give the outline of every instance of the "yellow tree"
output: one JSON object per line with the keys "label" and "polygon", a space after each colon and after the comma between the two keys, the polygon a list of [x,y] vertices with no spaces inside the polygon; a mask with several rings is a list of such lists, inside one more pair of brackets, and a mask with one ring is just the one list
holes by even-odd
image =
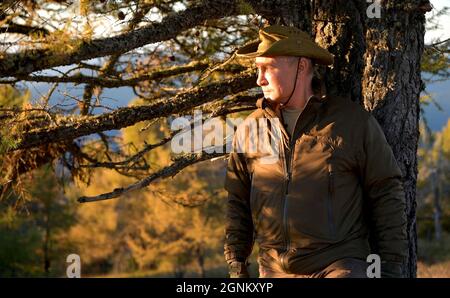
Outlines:
{"label": "yellow tree", "polygon": [[[198,271],[201,276],[206,276],[206,262],[222,257],[223,218],[217,215],[223,214],[224,193],[222,189],[223,175],[223,159],[215,162],[208,161],[185,169],[175,177],[162,180],[146,189],[125,194],[123,200],[99,202],[101,204],[83,204],[78,211],[78,224],[71,229],[70,236],[73,242],[77,243],[82,261],[87,263],[86,270],[106,273],[110,270],[116,273],[129,271],[166,270],[178,276],[190,271]],[[142,143],[154,143],[162,134],[167,133],[168,125],[164,120],[154,122],[144,122],[125,129],[120,143],[115,145],[131,154]],[[132,178],[126,176],[128,168],[107,170],[95,167],[84,169],[89,171],[89,186],[84,188],[83,195],[109,188],[115,188],[131,182]],[[172,156],[169,143],[142,154],[141,163],[132,165],[133,167],[150,168],[155,171],[170,163]],[[85,145],[84,149],[99,152],[98,143],[94,141]],[[140,103],[135,101],[131,105]]]}

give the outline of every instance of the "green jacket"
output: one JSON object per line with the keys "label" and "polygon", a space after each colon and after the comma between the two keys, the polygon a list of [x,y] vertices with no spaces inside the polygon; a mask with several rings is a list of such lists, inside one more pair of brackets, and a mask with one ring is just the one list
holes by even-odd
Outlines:
{"label": "green jacket", "polygon": [[[258,262],[262,266],[288,273],[309,274],[325,267],[334,261],[347,257],[366,259],[371,252],[368,241],[369,233],[376,243],[376,252],[380,257],[384,268],[391,272],[390,276],[401,276],[401,263],[406,261],[408,246],[406,228],[405,198],[402,183],[402,175],[391,149],[376,119],[359,105],[346,98],[334,97],[317,98],[312,96],[298,120],[292,138],[289,138],[281,124],[282,138],[277,162],[262,162],[263,153],[237,152],[237,142],[247,122],[253,119],[281,119],[281,112],[264,98],[257,102],[258,109],[248,116],[244,123],[239,126],[233,140],[233,149],[229,156],[225,186],[228,193],[226,221],[225,257],[228,264],[245,263],[252,250],[255,241],[259,246]],[[243,141],[247,142],[261,136],[257,134]]]}

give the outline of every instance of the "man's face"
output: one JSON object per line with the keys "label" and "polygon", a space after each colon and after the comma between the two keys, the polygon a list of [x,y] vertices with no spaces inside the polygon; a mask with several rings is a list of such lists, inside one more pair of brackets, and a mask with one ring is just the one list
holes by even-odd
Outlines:
{"label": "man's face", "polygon": [[265,98],[278,102],[283,103],[287,101],[294,87],[298,62],[298,58],[292,57],[276,56],[278,57],[256,57],[255,63],[258,69],[258,75],[257,84],[262,88]]}

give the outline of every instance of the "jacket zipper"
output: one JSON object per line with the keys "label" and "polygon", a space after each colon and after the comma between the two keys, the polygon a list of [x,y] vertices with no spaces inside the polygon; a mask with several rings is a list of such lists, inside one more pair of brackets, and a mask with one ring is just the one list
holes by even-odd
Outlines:
{"label": "jacket zipper", "polygon": [[[290,149],[289,155],[290,159],[288,164],[286,159],[284,147],[282,151],[283,152],[284,164],[286,179],[286,187],[284,199],[283,214],[283,223],[284,227],[283,228],[285,239],[285,243],[286,251],[280,254],[280,259],[281,265],[283,269],[286,273],[289,273],[288,265],[285,263],[287,254],[291,251],[291,242],[289,238],[288,229],[287,211],[288,191],[292,173],[291,173],[293,162],[293,155],[295,148],[294,136],[296,135],[296,129],[298,124],[299,118],[297,118],[294,129],[293,134],[289,143],[289,151]],[[306,110],[309,103],[309,99],[308,101],[303,111]],[[282,114],[281,116],[284,122]]]}
{"label": "jacket zipper", "polygon": [[286,184],[284,201],[283,212],[283,225],[285,237],[285,245],[286,249],[284,253],[281,254],[281,265],[285,272],[289,272],[288,266],[286,263],[286,255],[290,252],[291,248],[291,242],[289,236],[288,215],[287,217],[288,205],[288,195],[289,185],[292,178],[293,152],[295,148],[291,141],[289,147],[290,152],[289,153],[289,165],[284,155],[284,160],[286,175]]}

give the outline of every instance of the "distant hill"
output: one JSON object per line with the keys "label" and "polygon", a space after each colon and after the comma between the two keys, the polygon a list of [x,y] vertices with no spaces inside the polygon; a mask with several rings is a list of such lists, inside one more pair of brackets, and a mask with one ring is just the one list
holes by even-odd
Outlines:
{"label": "distant hill", "polygon": [[447,123],[447,121],[450,117],[450,80],[446,80],[448,81],[434,83],[427,86],[426,90],[433,96],[436,101],[441,107],[443,111],[438,110],[438,109],[434,104],[424,107],[424,115],[432,131],[437,131],[441,130],[443,126]]}

